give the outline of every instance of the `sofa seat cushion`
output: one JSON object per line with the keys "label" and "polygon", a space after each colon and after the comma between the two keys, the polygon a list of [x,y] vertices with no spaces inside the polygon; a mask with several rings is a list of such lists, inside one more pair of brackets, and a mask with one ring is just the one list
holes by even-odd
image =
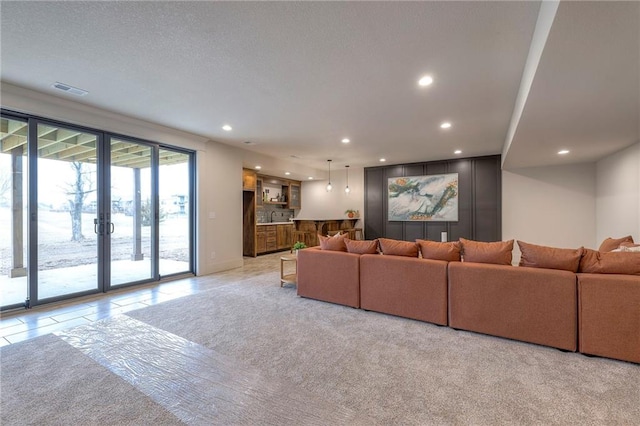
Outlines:
{"label": "sofa seat cushion", "polygon": [[601,252],[589,249],[585,249],[579,265],[579,272],[584,273],[608,274],[640,275],[640,252]]}
{"label": "sofa seat cushion", "polygon": [[381,251],[383,255],[405,256],[410,257],[418,257],[418,247],[417,243],[384,238],[380,238],[378,239]]}
{"label": "sofa seat cushion", "polygon": [[564,270],[573,272],[577,272],[583,252],[583,248],[575,249],[566,249],[543,246],[526,243],[522,241],[517,241],[522,254],[519,266],[541,268]]}
{"label": "sofa seat cushion", "polygon": [[422,258],[427,259],[447,261],[460,261],[461,257],[460,252],[461,252],[460,243],[459,241],[447,242],[440,242],[418,239],[416,241],[419,246]]}
{"label": "sofa seat cushion", "polygon": [[512,260],[513,240],[494,242],[481,242],[459,238],[462,248],[462,258],[464,262],[486,263],[504,265],[511,265]]}

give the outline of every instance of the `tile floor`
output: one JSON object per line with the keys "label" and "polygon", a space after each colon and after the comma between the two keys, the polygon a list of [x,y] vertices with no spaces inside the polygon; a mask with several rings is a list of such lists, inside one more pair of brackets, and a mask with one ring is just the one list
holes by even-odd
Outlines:
{"label": "tile floor", "polygon": [[[30,339],[57,331],[89,323],[105,318],[200,292],[217,286],[228,285],[249,276],[279,271],[280,265],[280,257],[289,252],[282,252],[251,258],[244,258],[244,267],[205,276],[186,278],[168,282],[148,284],[115,290],[108,293],[103,293],[65,301],[37,306],[28,310],[21,309],[2,313],[0,320],[0,347]],[[279,275],[273,284],[279,286]]]}

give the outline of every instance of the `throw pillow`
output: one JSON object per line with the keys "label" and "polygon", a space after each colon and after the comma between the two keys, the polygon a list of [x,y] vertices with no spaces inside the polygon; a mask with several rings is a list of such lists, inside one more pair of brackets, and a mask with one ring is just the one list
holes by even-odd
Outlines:
{"label": "throw pillow", "polygon": [[423,258],[428,259],[448,261],[461,261],[460,250],[460,241],[446,242],[440,242],[417,239],[416,241],[418,244]]}
{"label": "throw pillow", "polygon": [[622,243],[629,243],[633,244],[634,241],[631,235],[616,239],[610,238],[606,238],[601,244],[598,251],[603,252],[609,252],[613,250],[618,248]]}
{"label": "throw pillow", "polygon": [[601,252],[589,249],[585,249],[580,262],[579,272],[586,273],[616,274],[635,275],[640,275],[640,252]]}
{"label": "throw pillow", "polygon": [[565,249],[536,245],[518,241],[519,246],[522,254],[519,266],[541,268],[564,270],[573,272],[577,272],[583,252],[583,248],[575,249]]}
{"label": "throw pillow", "polygon": [[459,239],[462,249],[462,257],[465,262],[487,263],[494,264],[511,265],[513,245],[514,240],[494,242],[480,242],[461,238]]}
{"label": "throw pillow", "polygon": [[391,255],[413,257],[418,257],[418,245],[414,242],[401,241],[392,239],[383,238],[379,238],[380,249],[384,255]]}
{"label": "throw pillow", "polygon": [[318,234],[318,239],[320,243],[320,248],[323,250],[338,251],[342,251],[346,252],[347,250],[346,246],[345,241],[347,234],[339,235],[332,237],[328,237]]}
{"label": "throw pillow", "polygon": [[346,238],[345,242],[348,253],[363,254],[378,254],[378,239],[372,241],[366,240],[353,240]]}

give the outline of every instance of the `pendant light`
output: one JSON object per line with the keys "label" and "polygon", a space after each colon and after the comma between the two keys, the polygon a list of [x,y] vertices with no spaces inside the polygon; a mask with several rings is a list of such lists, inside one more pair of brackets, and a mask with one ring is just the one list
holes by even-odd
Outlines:
{"label": "pendant light", "polygon": [[329,192],[332,190],[331,179],[331,167],[330,169],[331,163],[331,159],[326,160],[328,161],[329,179],[329,181],[326,187],[327,192]]}
{"label": "pendant light", "polygon": [[348,175],[349,165],[347,165],[345,166],[346,170],[346,182],[345,193],[348,194],[349,194],[351,190],[350,191],[348,180]]}

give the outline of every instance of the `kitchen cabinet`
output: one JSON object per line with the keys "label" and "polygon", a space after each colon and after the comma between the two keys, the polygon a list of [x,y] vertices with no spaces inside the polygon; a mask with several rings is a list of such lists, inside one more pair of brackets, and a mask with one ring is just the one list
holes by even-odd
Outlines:
{"label": "kitchen cabinet", "polygon": [[256,206],[262,206],[264,205],[263,196],[263,182],[262,178],[258,177],[256,179],[256,187],[255,194]]}
{"label": "kitchen cabinet", "polygon": [[276,226],[274,225],[273,225],[262,226],[268,229],[266,229],[266,251],[273,251],[277,250],[277,237]]}
{"label": "kitchen cabinet", "polygon": [[301,209],[301,187],[300,183],[290,182],[288,190],[288,209]]}
{"label": "kitchen cabinet", "polygon": [[292,246],[292,241],[293,225],[285,224],[276,225],[276,243],[278,249],[290,249]]}
{"label": "kitchen cabinet", "polygon": [[257,241],[256,246],[258,254],[281,250],[290,249],[292,245],[293,224],[276,224],[272,225],[258,225],[256,233]]}
{"label": "kitchen cabinet", "polygon": [[253,171],[248,169],[243,169],[243,190],[246,191],[255,191],[256,189],[257,176],[256,172]]}

